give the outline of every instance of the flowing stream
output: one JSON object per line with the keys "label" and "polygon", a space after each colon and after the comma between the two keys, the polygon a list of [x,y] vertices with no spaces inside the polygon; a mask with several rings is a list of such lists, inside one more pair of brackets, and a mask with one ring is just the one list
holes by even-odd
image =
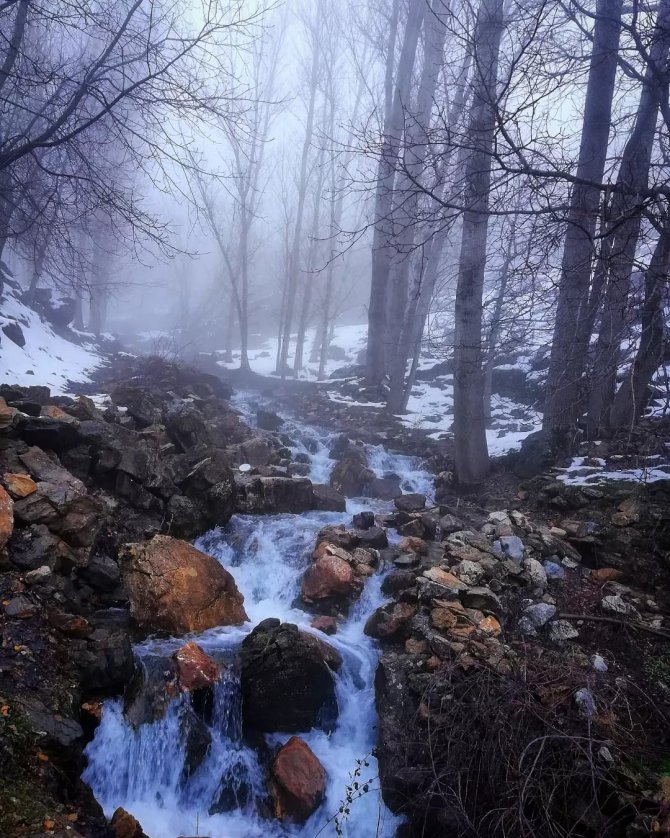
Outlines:
{"label": "flowing stream", "polygon": [[[212,838],[252,838],[288,836],[333,836],[341,834],[355,838],[392,837],[399,822],[384,806],[378,787],[376,762],[371,754],[375,741],[374,675],[378,657],[377,644],[362,633],[367,617],[385,601],[380,589],[384,571],[368,579],[363,593],[333,637],[324,638],[341,653],[343,664],[335,678],[339,713],[336,727],[330,735],[315,729],[300,734],[320,760],[327,774],[326,800],[302,827],[268,820],[261,804],[266,795],[263,772],[256,751],[243,742],[239,684],[234,665],[236,652],[246,634],[264,618],[277,617],[311,632],[310,615],[294,605],[318,530],[327,524],[350,524],[353,513],[365,509],[386,510],[391,505],[368,499],[348,500],[346,513],[309,512],[299,515],[249,516],[235,515],[226,527],[207,532],[194,543],[222,563],[233,575],[244,598],[249,620],[244,626],[214,629],[194,637],[204,650],[232,663],[217,686],[208,723],[212,741],[204,761],[188,775],[184,729],[191,709],[188,696],[172,701],[163,719],[134,728],[124,718],[121,699],[105,702],[102,721],[87,749],[88,765],[83,776],[109,817],[119,805],[136,816],[150,838],[178,838],[182,836],[208,836]],[[334,463],[327,455],[334,435],[287,419],[282,430],[292,439],[294,452],[309,453],[313,482],[327,482]],[[369,464],[381,476],[391,471],[403,478],[403,490],[431,494],[431,479],[410,456],[392,454],[379,445],[368,449]],[[165,640],[149,639],[135,648],[136,657],[147,664],[183,646],[184,637]],[[349,817],[336,823],[337,813],[354,781],[361,786],[369,780],[368,791],[352,800]],[[253,425],[253,401],[239,396],[235,403]],[[287,733],[265,736],[265,745],[274,748],[291,738]]]}

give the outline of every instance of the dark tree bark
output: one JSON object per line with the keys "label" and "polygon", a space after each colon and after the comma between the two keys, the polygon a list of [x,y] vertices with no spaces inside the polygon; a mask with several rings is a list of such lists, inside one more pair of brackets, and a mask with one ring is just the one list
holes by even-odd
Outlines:
{"label": "dark tree bark", "polygon": [[617,180],[618,189],[614,193],[611,211],[613,229],[606,290],[591,379],[591,387],[588,409],[588,430],[593,438],[609,427],[609,410],[615,395],[617,369],[621,359],[621,343],[626,328],[631,281],[641,225],[645,191],[648,185],[649,173],[659,111],[663,98],[667,98],[667,79],[666,66],[670,44],[670,0],[663,0],[659,9],[634,127],[624,149]]}
{"label": "dark tree bark", "polygon": [[480,484],[489,470],[484,408],[484,381],[482,365],[482,308],[488,232],[491,167],[497,108],[497,73],[500,43],[503,29],[503,0],[482,0],[478,9],[474,41],[476,50],[472,96],[467,131],[471,149],[466,161],[464,176],[464,213],[455,306],[454,440],[455,444],[455,476],[458,484],[465,487]]}
{"label": "dark tree bark", "polygon": [[[576,182],[572,192],[565,240],[548,378],[543,427],[550,429],[563,429],[575,423],[580,413],[580,390],[589,338],[586,328],[594,240],[601,194],[598,187]],[[621,0],[598,0],[577,170],[577,178],[586,182],[601,183],[603,178],[610,130],[621,26]]]}
{"label": "dark tree bark", "polygon": [[[375,202],[370,299],[368,311],[368,335],[366,365],[366,378],[371,385],[380,385],[386,372],[387,310],[387,298],[389,275],[394,255],[392,215],[396,169],[404,123],[404,109],[408,101],[420,30],[425,10],[425,2],[410,2],[402,46],[398,62],[395,85],[390,110],[385,115],[384,131],[377,174]],[[389,64],[393,67],[394,55],[390,51],[387,57],[387,79]],[[397,15],[393,15],[392,26],[397,24]]]}
{"label": "dark tree bark", "polygon": [[670,224],[666,218],[649,266],[645,275],[645,296],[642,311],[642,326],[640,343],[629,374],[623,382],[616,394],[610,413],[610,424],[612,428],[620,428],[632,425],[641,412],[645,404],[645,394],[654,374],[662,362],[664,355],[665,331],[663,311],[664,292],[667,286],[670,269]]}

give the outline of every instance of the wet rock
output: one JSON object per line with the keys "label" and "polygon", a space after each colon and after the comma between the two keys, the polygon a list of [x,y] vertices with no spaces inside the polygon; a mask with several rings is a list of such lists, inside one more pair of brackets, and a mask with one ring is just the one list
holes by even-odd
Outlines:
{"label": "wet rock", "polygon": [[332,730],[337,716],[337,705],[332,668],[342,663],[335,650],[313,636],[301,631],[293,624],[280,624],[279,620],[269,619],[259,624],[244,640],[241,647],[241,682],[244,724],[249,728],[265,732],[300,732],[315,727]]}
{"label": "wet rock", "polygon": [[382,550],[388,547],[388,539],[385,528],[373,526],[356,533],[354,533],[360,545],[365,547]]}
{"label": "wet rock", "polygon": [[407,493],[394,498],[394,505],[399,511],[412,512],[422,511],[425,507],[426,501],[426,496],[419,493]]}
{"label": "wet rock", "polygon": [[212,738],[209,729],[203,720],[199,718],[190,706],[186,705],[180,711],[180,723],[182,732],[184,749],[184,766],[183,773],[184,777],[188,777],[196,771],[204,761],[211,746]]}
{"label": "wet rock", "polygon": [[389,501],[394,499],[401,491],[401,481],[399,477],[395,476],[391,476],[377,477],[375,475],[365,488],[364,496]]}
{"label": "wet rock", "polygon": [[314,508],[321,511],[346,512],[346,498],[332,487],[324,484],[313,484]]}
{"label": "wet rock", "polygon": [[306,478],[235,476],[236,501],[235,506],[237,512],[245,514],[266,514],[289,513],[297,514],[315,508],[315,499],[311,481]]}
{"label": "wet rock", "polygon": [[416,575],[412,571],[401,569],[394,569],[384,577],[381,587],[381,592],[388,596],[394,596],[404,590],[411,588],[415,585]]}
{"label": "wet rock", "polygon": [[365,454],[363,450],[362,455],[350,456],[337,462],[330,476],[330,485],[339,492],[348,497],[359,497],[365,495],[368,489],[376,478],[374,472],[368,468],[365,462]]}
{"label": "wet rock", "polygon": [[321,804],[325,796],[326,778],[325,770],[307,744],[300,738],[294,736],[279,749],[272,762],[270,769],[269,787],[273,803],[274,815],[279,819],[303,824]]}
{"label": "wet rock", "polygon": [[120,807],[115,810],[110,822],[110,827],[115,838],[147,838],[138,820],[124,809]]}
{"label": "wet rock", "polygon": [[310,623],[311,627],[320,631],[327,635],[332,635],[336,634],[337,628],[337,622],[334,617],[326,615],[321,615],[312,619]]}
{"label": "wet rock", "polygon": [[173,658],[176,664],[179,683],[182,689],[188,691],[210,688],[218,681],[221,675],[221,670],[218,664],[204,652],[200,646],[191,641],[173,654]]}
{"label": "wet rock", "polygon": [[204,630],[221,625],[239,625],[247,619],[243,604],[243,597],[239,592],[231,575],[214,559],[182,541],[157,534],[150,542],[124,545],[121,551],[123,578],[129,598],[132,616],[139,624],[155,630],[163,630],[178,634]]}
{"label": "wet rock", "polygon": [[13,532],[14,526],[14,522],[13,501],[5,489],[0,486],[0,551],[4,549]]}
{"label": "wet rock", "polygon": [[416,607],[407,603],[397,602],[380,607],[369,617],[364,626],[364,634],[377,639],[404,638],[409,634],[413,617],[416,613]]}
{"label": "wet rock", "polygon": [[375,516],[373,511],[363,511],[353,516],[352,523],[354,527],[359,530],[367,530],[375,526]]}
{"label": "wet rock", "polygon": [[312,603],[322,600],[336,598],[349,598],[360,592],[361,587],[350,564],[336,555],[322,555],[309,566],[303,577],[301,588],[301,596],[307,603]]}
{"label": "wet rock", "polygon": [[283,419],[275,413],[271,411],[259,408],[256,412],[257,425],[260,429],[272,432],[277,432],[284,423]]}

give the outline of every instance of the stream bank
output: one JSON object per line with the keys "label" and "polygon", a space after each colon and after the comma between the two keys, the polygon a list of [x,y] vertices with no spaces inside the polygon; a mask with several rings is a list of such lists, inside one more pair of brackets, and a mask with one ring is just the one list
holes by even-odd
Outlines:
{"label": "stream bank", "polygon": [[[135,813],[147,835],[230,834],[315,834],[351,800],[351,817],[341,825],[353,835],[398,834],[494,835],[516,829],[520,812],[538,836],[560,828],[583,836],[648,834],[668,826],[660,774],[667,751],[667,623],[668,485],[576,486],[548,473],[522,483],[502,469],[478,497],[463,498],[438,479],[439,505],[432,505],[433,479],[412,456],[395,454],[366,433],[343,438],[313,418],[308,425],[275,415],[259,397],[233,396],[205,376],[155,367],[141,368],[113,389],[114,402],[55,401],[42,392],[5,393],[2,473],[14,520],[2,517],[8,539],[2,573],[2,767],[13,782],[2,791],[0,809],[6,834],[118,835],[130,822],[106,819],[120,806]],[[222,573],[229,570],[249,620],[195,634],[195,641],[220,674],[205,701],[173,684],[175,656],[193,636],[171,640],[131,617],[123,543],[148,544],[157,532],[189,538]],[[283,732],[258,720],[245,730],[238,711],[245,701],[244,644],[253,635],[281,649],[285,637],[322,639],[315,667],[336,694],[316,727],[282,722]],[[317,808],[302,827],[275,820],[277,800],[267,785],[268,770],[297,735],[324,771],[324,784],[309,797]],[[163,674],[154,684],[165,714],[133,728],[120,696],[138,671]],[[184,717],[196,732],[185,776]],[[83,770],[105,812],[78,779]],[[352,781],[369,787],[358,800],[352,799]],[[527,770],[525,752],[542,771]]]}

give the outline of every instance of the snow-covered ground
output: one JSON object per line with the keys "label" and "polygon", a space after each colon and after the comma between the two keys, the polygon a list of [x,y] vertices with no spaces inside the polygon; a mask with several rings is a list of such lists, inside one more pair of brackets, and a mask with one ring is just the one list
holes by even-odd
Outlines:
{"label": "snow-covered ground", "polygon": [[[0,302],[0,383],[48,386],[53,394],[66,394],[69,381],[88,382],[92,371],[104,361],[93,344],[84,340],[81,345],[67,340],[54,332],[50,325],[33,310],[21,302],[10,287],[5,292]],[[9,327],[9,334],[13,334],[12,326],[18,325],[25,343],[22,347],[3,331],[5,327]]]}
{"label": "snow-covered ground", "polygon": [[670,465],[663,463],[659,454],[644,459],[648,460],[643,467],[624,469],[616,469],[614,457],[608,462],[601,458],[574,457],[567,468],[559,470],[558,480],[570,485],[592,485],[610,481],[644,483],[649,483],[670,479]]}
{"label": "snow-covered ground", "polygon": [[[433,381],[420,380],[415,383],[409,399],[406,413],[398,418],[408,428],[428,431],[431,437],[438,439],[450,433],[453,417],[453,379],[446,375],[437,377]],[[382,402],[360,400],[343,390],[341,384],[344,379],[336,376],[338,371],[357,364],[366,345],[367,324],[336,325],[331,346],[330,356],[325,368],[326,388],[329,398],[334,402],[371,409],[384,407]],[[528,434],[541,428],[541,414],[527,406],[495,394],[492,399],[492,426],[487,432],[488,450],[492,456],[499,456],[519,448]],[[278,345],[277,339],[270,339],[257,349],[250,351],[249,358],[253,371],[261,375],[271,376],[275,374]],[[433,350],[420,357],[419,370],[428,370],[444,358]],[[298,377],[305,380],[318,381],[318,364],[308,364]],[[521,368],[525,373],[529,368],[531,355],[522,355],[517,364],[505,364],[502,369]],[[315,329],[307,331],[305,355],[307,362],[315,337]],[[225,368],[234,368],[239,365],[239,352],[233,352],[233,362],[218,361]]]}

